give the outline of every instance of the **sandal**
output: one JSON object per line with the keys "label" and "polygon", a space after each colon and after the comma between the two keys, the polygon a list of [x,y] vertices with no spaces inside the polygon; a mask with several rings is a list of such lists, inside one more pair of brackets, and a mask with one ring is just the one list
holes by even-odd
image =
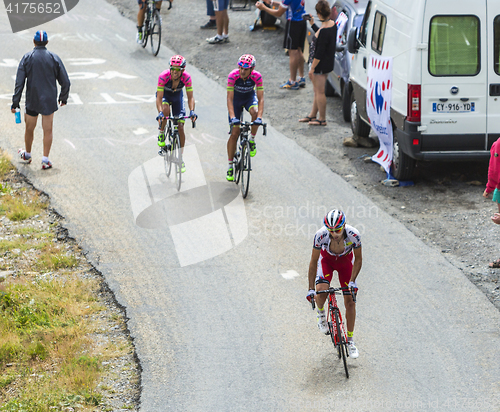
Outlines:
{"label": "sandal", "polygon": [[500,259],[496,259],[498,260],[492,262],[489,264],[489,268],[500,268]]}
{"label": "sandal", "polygon": [[311,117],[307,116],[303,118],[298,120],[299,122],[304,123],[309,123],[311,121],[316,120],[316,117]]}
{"label": "sandal", "polygon": [[327,125],[326,120],[322,120],[314,119],[308,122],[309,125],[321,126],[325,126]]}

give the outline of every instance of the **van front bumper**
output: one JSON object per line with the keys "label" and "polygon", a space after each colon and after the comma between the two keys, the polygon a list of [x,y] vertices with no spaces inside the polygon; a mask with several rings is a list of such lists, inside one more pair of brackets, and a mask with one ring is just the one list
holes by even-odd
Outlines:
{"label": "van front bumper", "polygon": [[484,134],[444,135],[434,135],[422,134],[418,129],[419,123],[413,123],[405,121],[404,131],[396,128],[396,135],[399,145],[400,150],[412,158],[417,160],[432,161],[438,160],[449,161],[466,161],[487,160],[490,156],[490,152],[486,148],[487,142]]}

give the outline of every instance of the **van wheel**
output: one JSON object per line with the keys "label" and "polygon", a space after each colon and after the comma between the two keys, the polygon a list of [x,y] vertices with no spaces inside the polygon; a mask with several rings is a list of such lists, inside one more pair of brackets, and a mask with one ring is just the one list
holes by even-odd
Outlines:
{"label": "van wheel", "polygon": [[346,83],[343,88],[342,101],[342,107],[343,117],[346,122],[350,122],[351,120],[351,94],[352,94],[349,83]]}
{"label": "van wheel", "polygon": [[335,91],[333,87],[327,79],[325,85],[325,94],[327,97],[331,97],[335,96]]}
{"label": "van wheel", "polygon": [[404,153],[400,148],[396,135],[396,129],[397,128],[393,127],[393,158],[391,167],[391,171],[394,177],[398,180],[407,180],[412,178],[414,170],[416,163],[415,159],[412,158]]}
{"label": "van wheel", "polygon": [[361,137],[368,137],[370,133],[371,126],[364,122],[360,117],[357,108],[357,104],[355,98],[354,93],[351,92],[350,101],[350,116],[351,128],[354,135]]}

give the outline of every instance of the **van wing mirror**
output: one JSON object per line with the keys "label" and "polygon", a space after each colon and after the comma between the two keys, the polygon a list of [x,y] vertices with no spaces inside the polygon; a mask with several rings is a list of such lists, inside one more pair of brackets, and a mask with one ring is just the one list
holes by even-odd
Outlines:
{"label": "van wing mirror", "polygon": [[357,52],[359,48],[359,43],[357,39],[357,31],[358,31],[357,27],[352,27],[354,28],[351,28],[348,35],[347,46],[349,53],[353,54],[357,53]]}

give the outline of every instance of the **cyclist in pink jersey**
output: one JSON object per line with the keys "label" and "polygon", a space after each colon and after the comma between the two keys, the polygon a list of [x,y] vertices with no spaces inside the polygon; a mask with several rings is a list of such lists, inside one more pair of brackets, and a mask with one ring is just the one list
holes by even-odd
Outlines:
{"label": "cyclist in pink jersey", "polygon": [[227,145],[227,149],[229,166],[226,177],[228,181],[234,181],[233,164],[233,160],[236,150],[237,142],[240,131],[240,120],[243,108],[244,108],[250,113],[253,124],[251,128],[251,136],[249,140],[250,146],[250,156],[255,156],[256,150],[255,136],[259,127],[262,123],[262,118],[264,107],[264,93],[263,82],[261,74],[254,70],[256,63],[254,56],[249,54],[242,55],[238,62],[239,68],[232,71],[228,76],[227,97],[228,116],[231,129],[231,133]]}
{"label": "cyclist in pink jersey", "polygon": [[[156,106],[159,113],[157,118],[160,128],[160,133],[158,137],[158,145],[160,148],[159,154],[164,155],[163,149],[165,146],[165,135],[164,133],[167,121],[166,117],[170,116],[170,106],[172,106],[172,117],[185,116],[186,114],[182,89],[185,87],[190,111],[189,116],[193,122],[198,118],[194,112],[195,102],[193,92],[191,76],[185,71],[186,61],[181,55],[175,55],[170,60],[170,69],[162,72],[158,78],[158,82],[156,98]],[[181,147],[182,152],[185,144],[184,119],[179,119],[178,124],[178,129]],[[183,163],[180,171],[185,172],[185,164]]]}
{"label": "cyclist in pink jersey", "polygon": [[[317,315],[318,327],[323,334],[329,332],[324,307],[327,295],[323,294],[316,295],[316,291],[328,290],[333,277],[333,272],[337,270],[339,282],[341,287],[357,288],[356,280],[362,265],[362,252],[360,235],[358,229],[346,224],[345,214],[340,210],[333,209],[324,217],[324,226],[315,233],[312,255],[310,260],[308,276],[309,284],[309,291],[306,297],[309,301],[315,298],[317,306]],[[359,353],[353,340],[353,336],[356,314],[356,304],[353,299],[350,291],[343,291],[346,314],[347,333],[349,356],[354,359],[358,357]]]}

